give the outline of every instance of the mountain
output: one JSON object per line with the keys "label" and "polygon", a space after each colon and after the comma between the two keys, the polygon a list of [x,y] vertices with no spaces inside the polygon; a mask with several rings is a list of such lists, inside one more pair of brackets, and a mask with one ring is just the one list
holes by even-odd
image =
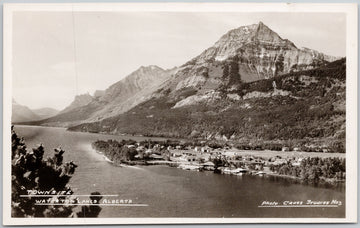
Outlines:
{"label": "mountain", "polygon": [[12,123],[23,122],[38,120],[41,118],[29,108],[26,106],[25,106],[18,104],[13,98],[12,103],[12,116],[11,121]]}
{"label": "mountain", "polygon": [[298,49],[291,41],[282,38],[275,32],[261,22],[247,26],[242,26],[236,29],[230,31],[221,37],[214,45],[180,67],[173,80],[168,84],[164,90],[170,90],[173,92],[192,87],[197,89],[198,93],[221,88],[234,89],[241,83],[254,81],[271,78],[291,72],[315,68],[329,62],[335,61],[339,58],[326,55],[311,49],[305,48]]}
{"label": "mountain", "polygon": [[103,132],[114,134],[139,134],[147,136],[158,136],[213,140],[230,140],[240,143],[251,144],[264,143],[291,144],[295,146],[316,146],[338,152],[345,149],[345,109],[346,59],[341,59],[314,69],[289,73],[274,78],[242,83],[240,90],[233,91],[221,90],[210,90],[199,97],[196,90],[192,88],[184,89],[175,96],[169,96],[172,92],[167,90],[168,95],[162,96],[158,95],[140,104],[123,114],[92,123],[85,123],[68,129],[78,131]]}
{"label": "mountain", "polygon": [[47,108],[31,109],[26,106],[25,106],[18,104],[13,98],[12,103],[12,122],[14,123],[27,122],[32,121],[36,121],[54,116],[59,113],[59,111],[55,109],[51,108]]}
{"label": "mountain", "polygon": [[33,109],[32,111],[38,116],[39,116],[40,119],[43,119],[51,117],[57,115],[59,112],[60,111],[52,108],[45,107],[47,108],[45,108]]}
{"label": "mountain", "polygon": [[75,100],[66,108],[57,115],[53,117],[40,121],[31,123],[32,124],[51,126],[61,126],[65,127],[75,125],[84,122],[98,121],[113,116],[118,115],[126,111],[140,103],[148,99],[149,96],[176,71],[176,68],[168,70],[166,70],[154,65],[149,66],[143,66],[138,69],[120,81],[112,85],[104,91],[96,91],[94,96],[87,94],[76,96]]}
{"label": "mountain", "polygon": [[114,84],[108,88],[105,92],[103,96],[99,97],[99,102],[104,102],[107,104],[100,111],[95,112],[89,120],[92,121],[102,119],[116,115],[124,112],[128,110],[138,104],[148,99],[149,96],[164,82],[168,79],[172,73],[176,71],[176,68],[168,70],[165,70],[155,65],[151,65],[146,67],[142,66],[137,70],[122,80]]}
{"label": "mountain", "polygon": [[93,98],[89,93],[85,93],[87,94],[76,95],[74,101],[68,106],[63,110],[59,113],[65,113],[77,108],[84,106],[90,103],[93,99]]}
{"label": "mountain", "polygon": [[94,97],[97,98],[98,98],[104,95],[105,93],[105,91],[103,90],[96,90],[94,93]]}
{"label": "mountain", "polygon": [[241,93],[242,87],[245,83],[274,78],[288,73],[302,71],[316,68],[338,59],[307,48],[298,48],[291,41],[282,38],[275,32],[261,22],[260,23],[247,26],[242,26],[236,29],[230,31],[224,35],[211,47],[205,50],[199,55],[183,65],[179,67],[172,77],[159,87],[159,89],[151,97],[161,97],[165,96],[173,100],[182,99],[175,104],[175,107],[186,105],[196,104],[205,99],[211,94],[218,94],[219,91],[232,94]]}

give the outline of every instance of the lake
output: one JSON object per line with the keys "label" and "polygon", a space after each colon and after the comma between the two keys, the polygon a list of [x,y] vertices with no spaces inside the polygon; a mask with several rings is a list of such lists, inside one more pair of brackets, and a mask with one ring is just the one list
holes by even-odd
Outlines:
{"label": "lake", "polygon": [[[142,207],[135,207],[103,206],[99,217],[233,217],[277,217],[291,218],[302,217],[337,217],[341,218],[345,217],[345,186],[335,187],[318,187],[302,184],[296,184],[289,180],[281,178],[274,178],[244,175],[240,176],[223,175],[206,172],[187,171],[165,166],[148,166],[118,167],[106,162],[101,154],[95,152],[91,147],[91,143],[99,139],[103,140],[112,139],[118,140],[125,139],[144,140],[150,137],[136,137],[107,135],[90,133],[70,132],[63,128],[59,128],[28,126],[15,126],[15,131],[20,137],[24,137],[28,148],[32,148],[43,142],[45,149],[45,156],[50,156],[55,148],[60,146],[65,150],[64,161],[73,160],[78,166],[70,182],[71,187],[76,195],[85,195],[97,191],[104,195],[118,195],[118,197],[103,197],[109,199],[130,199],[133,203],[149,205]],[[343,205],[336,207],[293,207],[289,208],[275,207],[258,207],[264,201],[276,201],[281,203],[285,201],[301,201],[306,202],[307,200],[320,201],[330,201],[334,200],[341,201]]]}

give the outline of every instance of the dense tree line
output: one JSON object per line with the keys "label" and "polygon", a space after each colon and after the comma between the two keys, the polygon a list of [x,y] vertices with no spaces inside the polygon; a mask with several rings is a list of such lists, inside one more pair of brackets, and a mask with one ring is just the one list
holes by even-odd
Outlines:
{"label": "dense tree line", "polygon": [[315,157],[311,158],[305,158],[301,161],[300,166],[293,166],[291,160],[285,164],[277,165],[271,165],[270,170],[277,173],[281,175],[286,175],[293,176],[299,178],[304,181],[314,182],[318,182],[322,179],[327,179],[344,180],[345,178],[346,166],[344,158],[324,158]]}
{"label": "dense tree line", "polygon": [[123,140],[119,142],[115,140],[112,140],[104,141],[99,140],[92,143],[93,148],[100,152],[104,153],[105,156],[112,161],[117,164],[128,161],[132,161],[135,160],[135,157],[138,153],[134,147],[129,147],[126,145],[134,145],[136,141],[130,140]]}
{"label": "dense tree line", "polygon": [[[150,159],[150,154],[157,154],[163,156],[164,160],[169,158],[169,151],[166,149],[170,146],[175,147],[181,144],[179,141],[172,140],[158,141],[147,140],[138,142],[131,140],[120,140],[122,141],[110,140],[105,141],[101,140],[98,140],[92,143],[92,147],[96,150],[103,153],[109,159],[116,164],[126,163],[129,164],[135,164],[130,162],[138,160],[145,161]],[[151,149],[151,153],[146,153],[146,149]]]}

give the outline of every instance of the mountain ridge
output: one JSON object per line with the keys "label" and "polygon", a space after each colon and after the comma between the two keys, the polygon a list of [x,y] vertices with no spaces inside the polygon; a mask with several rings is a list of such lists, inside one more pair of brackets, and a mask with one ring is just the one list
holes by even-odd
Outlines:
{"label": "mountain ridge", "polygon": [[108,87],[105,91],[96,91],[93,96],[86,94],[76,96],[73,102],[56,116],[43,120],[27,124],[67,127],[88,121],[89,122],[96,121],[113,116],[126,111],[137,104],[145,100],[157,87],[161,83],[168,79],[170,73],[176,70],[176,68],[166,70],[154,65],[142,66],[124,78]]}
{"label": "mountain ridge", "polygon": [[51,116],[56,115],[59,111],[55,109],[44,107],[46,108],[32,109],[24,105],[22,105],[16,102],[14,98],[12,100],[12,113],[11,122],[14,123],[25,122],[32,121],[36,121],[47,118]]}

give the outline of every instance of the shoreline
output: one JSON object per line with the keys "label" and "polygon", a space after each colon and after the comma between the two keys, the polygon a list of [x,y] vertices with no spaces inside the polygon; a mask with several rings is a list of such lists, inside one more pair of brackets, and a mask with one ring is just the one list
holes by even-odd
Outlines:
{"label": "shoreline", "polygon": [[227,169],[231,172],[224,171],[227,167],[222,167],[225,169],[217,169],[218,171],[200,168],[202,164],[193,164],[188,162],[168,161],[161,160],[143,161],[135,161],[123,162],[119,164],[115,164],[115,162],[109,159],[104,153],[94,149],[98,153],[102,155],[104,160],[114,166],[128,168],[134,166],[165,166],[173,168],[179,168],[185,171],[210,172],[214,174],[226,175],[237,176],[241,176],[245,175],[252,176],[267,177],[284,178],[282,179],[292,180],[299,184],[315,184],[335,186],[338,184],[345,183],[347,180],[342,180],[328,179],[320,178],[319,182],[308,182],[303,180],[299,177],[288,175],[284,175],[272,172],[259,171],[255,170],[247,170],[244,172],[233,173],[230,171],[236,169]]}
{"label": "shoreline", "polygon": [[[310,157],[314,156],[325,157],[333,157],[346,158],[346,153],[334,152],[325,152],[309,151],[311,152],[305,151],[288,151],[272,150],[266,149],[260,150],[256,150],[250,149],[248,150],[233,148],[231,149],[239,153],[243,153],[243,155],[264,156],[270,156],[267,154],[271,154],[271,156],[281,155],[289,157],[297,155],[311,155]],[[129,138],[134,137],[141,137],[145,139],[151,139],[163,141],[170,140],[180,140],[191,141],[191,139],[185,138],[180,138],[161,136],[153,136],[137,135],[125,134],[127,133],[120,134],[116,134],[109,132],[100,132],[80,131],[70,130],[66,127],[48,126],[39,125],[21,124],[14,124],[14,126],[25,127],[38,127],[49,128],[62,129],[66,131],[78,133],[98,134],[100,135],[120,137],[125,137]],[[206,140],[204,139],[195,139],[198,140]]]}

